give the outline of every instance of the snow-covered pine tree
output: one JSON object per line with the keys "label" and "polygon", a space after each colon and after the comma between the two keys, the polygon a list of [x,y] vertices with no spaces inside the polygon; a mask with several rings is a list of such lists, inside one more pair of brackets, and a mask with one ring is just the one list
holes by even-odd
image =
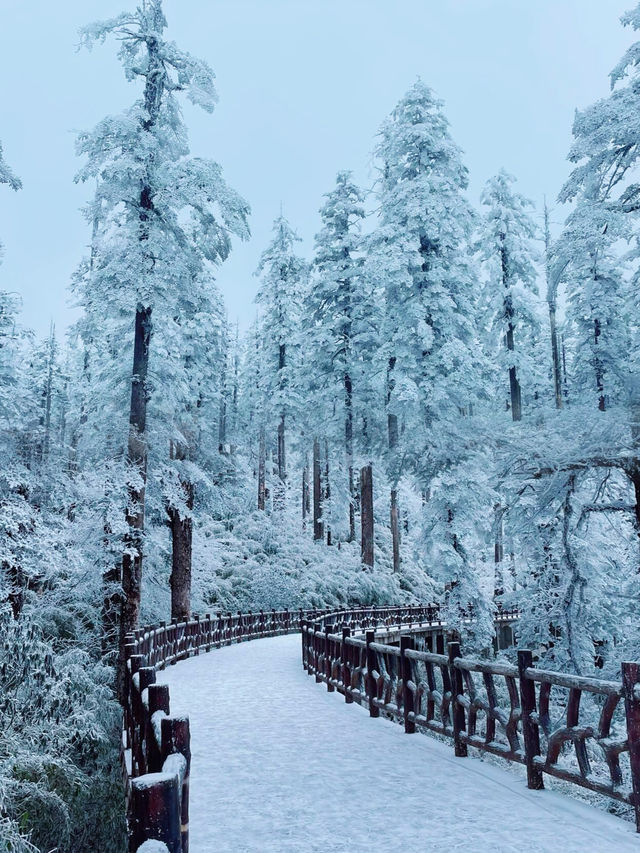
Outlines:
{"label": "snow-covered pine tree", "polygon": [[136,10],[86,28],[81,37],[88,48],[112,35],[121,42],[119,54],[127,79],[143,83],[143,96],[121,115],[104,118],[93,131],[80,135],[77,152],[87,160],[77,179],[98,181],[94,199],[87,208],[87,218],[94,227],[92,256],[78,287],[81,304],[91,318],[91,343],[100,363],[91,372],[117,383],[114,397],[120,401],[127,396],[121,382],[123,371],[118,368],[111,377],[103,362],[121,359],[123,340],[130,339],[130,324],[134,318],[134,327],[127,457],[129,485],[127,516],[129,530],[122,563],[123,602],[120,629],[121,658],[124,635],[138,624],[142,567],[145,489],[147,474],[147,403],[153,387],[149,373],[152,325],[183,317],[199,302],[197,292],[206,262],[218,263],[229,254],[231,234],[246,238],[248,206],[222,179],[220,167],[214,162],[189,155],[186,131],[176,96],[182,92],[193,103],[211,113],[217,100],[213,73],[207,64],[181,51],[164,37],[166,25],[161,0],[144,0]]}
{"label": "snow-covered pine tree", "polygon": [[567,219],[561,236],[555,246],[555,254],[563,268],[562,278],[566,287],[568,304],[567,313],[571,335],[575,340],[572,350],[572,376],[578,401],[590,400],[601,411],[624,402],[629,368],[628,357],[631,341],[628,319],[629,290],[616,242],[631,236],[628,217],[582,194],[576,207]]}
{"label": "snow-covered pine tree", "polygon": [[[428,522],[441,537],[438,565],[451,591],[450,624],[459,626],[461,610],[473,599],[477,604],[482,636],[491,624],[486,596],[478,588],[477,575],[482,569],[482,555],[461,541],[465,520],[456,516],[456,500],[445,498],[451,479],[445,472],[464,459],[478,438],[473,413],[475,404],[484,393],[484,357],[476,335],[478,283],[470,250],[475,216],[465,194],[469,178],[458,147],[452,139],[442,103],[420,80],[405,94],[382,127],[375,153],[379,163],[379,223],[370,241],[366,270],[374,285],[382,289],[384,304],[380,352],[384,361],[379,367],[387,370],[388,447],[387,465],[392,483],[396,482],[404,466],[418,473],[424,490],[432,493],[424,511],[435,516]],[[485,509],[490,519],[492,504]],[[434,490],[442,490],[438,500]],[[466,478],[464,488],[471,488]]]}
{"label": "snow-covered pine tree", "polygon": [[349,508],[348,541],[355,540],[354,449],[354,397],[358,392],[362,361],[357,349],[362,334],[364,301],[362,295],[364,284],[362,268],[360,227],[364,217],[363,194],[353,182],[349,172],[339,172],[335,188],[324,196],[326,200],[320,211],[323,226],[315,240],[316,251],[308,296],[308,310],[307,325],[311,333],[305,342],[313,355],[313,375],[317,389],[315,413],[325,432],[332,416],[335,400],[342,398],[342,404],[337,407],[343,440]]}
{"label": "snow-covered pine tree", "polygon": [[[16,191],[22,187],[21,181],[10,168],[4,159],[3,154],[2,144],[0,141],[0,184],[7,184],[12,189]],[[0,242],[0,261],[2,256],[2,245]]]}
{"label": "snow-covered pine tree", "polygon": [[486,209],[482,216],[478,242],[479,255],[486,264],[487,278],[483,303],[487,308],[491,329],[496,339],[492,351],[500,353],[498,361],[503,362],[509,383],[509,396],[512,419],[517,422],[523,417],[522,388],[533,397],[532,386],[539,362],[532,342],[540,337],[540,325],[536,303],[538,297],[536,257],[533,241],[537,235],[537,228],[529,211],[534,204],[513,189],[515,178],[503,170],[487,182],[481,197],[481,203]]}
{"label": "snow-covered pine tree", "polygon": [[268,419],[267,429],[277,436],[276,450],[278,487],[277,503],[283,501],[287,479],[286,444],[287,422],[298,409],[298,395],[292,379],[295,375],[300,314],[308,277],[308,263],[294,252],[295,243],[300,239],[284,216],[280,215],[274,222],[272,240],[261,256],[260,263],[256,274],[260,276],[260,284],[256,298],[261,310],[260,327],[265,345],[265,360],[263,366],[263,387],[268,388],[269,399],[264,401]]}

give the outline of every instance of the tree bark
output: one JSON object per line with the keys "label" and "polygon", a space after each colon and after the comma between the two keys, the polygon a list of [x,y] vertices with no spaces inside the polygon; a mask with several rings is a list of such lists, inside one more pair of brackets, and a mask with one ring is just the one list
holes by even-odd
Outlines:
{"label": "tree bark", "polygon": [[[286,478],[285,436],[285,413],[282,409],[280,416],[280,420],[278,428],[277,462],[278,470],[278,476],[281,482],[285,484]],[[281,343],[279,347],[279,362],[280,390],[283,391],[285,385],[282,373],[286,365],[286,344]]]}
{"label": "tree bark", "polygon": [[555,402],[556,409],[562,409],[562,373],[561,369],[556,318],[556,308],[555,303],[549,302],[549,309],[550,331],[551,336],[552,356]]}
{"label": "tree bark", "polygon": [[[192,570],[192,552],[193,520],[191,516],[181,517],[179,511],[174,507],[168,507],[168,513],[172,539],[172,571],[170,576],[171,598],[171,618],[180,620],[189,619],[191,611],[190,607]],[[193,484],[185,482],[183,486],[186,497],[186,505],[188,510],[193,510]]]}
{"label": "tree bark", "polygon": [[52,393],[53,387],[53,377],[55,354],[55,330],[52,323],[50,331],[48,363],[46,388],[45,391],[45,403],[44,432],[42,454],[42,458],[46,461],[49,455],[51,422]]}
{"label": "tree bark", "polygon": [[305,454],[304,467],[302,477],[302,494],[301,498],[302,514],[302,520],[303,530],[306,530],[307,526],[307,519],[310,513],[310,495],[309,472],[309,465],[308,454]]}
{"label": "tree bark", "polygon": [[495,573],[494,580],[494,596],[498,596],[504,594],[504,583],[503,568],[502,564],[504,559],[503,532],[503,516],[504,510],[498,503],[494,508],[495,539],[494,552]]}
{"label": "tree bark", "polygon": [[397,497],[397,491],[395,488],[391,490],[390,509],[390,521],[392,537],[393,567],[393,572],[398,572],[400,565],[400,550],[401,538],[399,522],[399,517]]}
{"label": "tree bark", "polygon": [[[186,511],[182,515],[177,507],[168,504],[167,509],[172,542],[172,569],[170,577],[171,601],[171,618],[181,620],[189,619],[191,611],[190,604],[191,597],[193,521],[191,513],[194,505],[194,488],[192,483],[185,479],[181,478],[181,487],[184,495]],[[188,454],[187,449],[183,444],[176,444],[172,442],[170,448],[170,458],[180,461],[186,460]]]}
{"label": "tree bark", "polygon": [[323,493],[322,489],[321,474],[320,445],[318,439],[316,438],[313,445],[313,504],[314,526],[314,540],[319,541],[324,540],[324,525],[322,517],[323,513],[322,499]]}
{"label": "tree bark", "polygon": [[[521,390],[515,366],[510,366],[509,371],[510,395],[512,415],[513,421],[520,421],[522,416],[521,399]],[[507,293],[504,299],[504,314],[507,324],[506,339],[506,346],[508,351],[512,352],[515,350],[514,337],[514,327],[513,322],[514,314],[513,303],[511,295]],[[502,235],[501,258],[503,288],[508,289],[509,283],[508,255],[504,243],[505,235]]]}
{"label": "tree bark", "polygon": [[146,412],[148,399],[147,380],[151,331],[151,308],[138,304],[135,320],[133,369],[132,374],[127,462],[129,469],[128,507],[125,513],[129,531],[125,537],[122,567],[122,580],[123,594],[119,638],[119,696],[124,683],[124,640],[126,635],[137,628],[139,618],[142,572],[145,503],[145,494],[147,467]]}
{"label": "tree bark", "polygon": [[[147,377],[152,326],[151,317],[152,307],[139,302],[136,309],[134,332],[134,352],[132,376],[127,460],[130,480],[126,518],[129,530],[125,537],[122,570],[123,599],[120,624],[117,681],[118,695],[123,698],[125,662],[124,643],[126,635],[138,627],[142,573],[145,496],[147,468],[146,413],[148,398]],[[160,114],[166,76],[157,38],[149,38],[146,42],[148,61],[145,77],[143,131],[151,132]],[[151,215],[155,212],[151,173],[148,169],[143,178],[138,202],[139,218],[139,242],[144,247],[148,242]],[[143,279],[148,275],[155,262],[152,252],[145,250],[143,254],[143,263],[140,274]]]}
{"label": "tree bark", "polygon": [[[604,378],[604,371],[600,357],[596,355],[594,362],[596,382],[596,386],[598,395],[598,409],[605,412]],[[599,318],[594,318],[594,349],[598,346],[601,333],[601,324]]]}
{"label": "tree bark", "polygon": [[220,404],[218,430],[218,439],[219,453],[224,453],[224,450],[227,438],[227,421],[226,378],[226,370],[223,370]]}
{"label": "tree bark", "polygon": [[374,562],[374,530],[373,499],[372,466],[369,464],[361,469],[360,485],[361,493],[361,556],[363,568],[373,568]]}
{"label": "tree bark", "polygon": [[261,429],[259,438],[258,461],[258,491],[257,506],[259,511],[265,511],[266,485],[266,455],[264,429]]}
{"label": "tree bark", "polygon": [[349,507],[349,532],[347,541],[351,542],[355,540],[355,517],[354,494],[353,446],[353,402],[352,381],[349,373],[345,372],[344,378],[345,400],[345,451],[347,467],[348,481]]}
{"label": "tree bark", "polygon": [[[388,412],[387,416],[388,434],[388,446],[391,451],[398,445],[398,420],[397,415]],[[389,358],[387,373],[387,408],[390,405],[393,391],[395,386],[395,381],[393,375],[397,358],[393,356]]]}
{"label": "tree bark", "polygon": [[546,268],[547,298],[549,313],[550,330],[555,401],[556,409],[562,409],[562,390],[561,369],[556,316],[556,299],[559,276],[558,270],[552,270],[551,257],[551,241],[549,223],[549,213],[545,198],[544,208]]}
{"label": "tree bark", "polygon": [[324,448],[325,454],[324,498],[324,505],[326,520],[325,526],[326,530],[326,542],[328,546],[332,546],[331,515],[331,497],[330,474],[328,442],[325,438]]}

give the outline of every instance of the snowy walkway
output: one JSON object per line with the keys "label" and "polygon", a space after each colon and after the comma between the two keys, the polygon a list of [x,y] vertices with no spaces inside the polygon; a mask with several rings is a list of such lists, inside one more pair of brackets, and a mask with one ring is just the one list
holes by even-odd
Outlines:
{"label": "snowy walkway", "polygon": [[478,853],[608,853],[640,850],[640,840],[630,824],[551,791],[530,792],[522,778],[473,758],[455,759],[452,749],[422,734],[406,735],[401,727],[384,720],[370,719],[367,711],[318,685],[302,670],[299,634],[248,642],[202,654],[158,674],[158,681],[170,684],[172,712],[190,714],[192,738],[190,842],[192,853],[384,853],[395,850],[436,851],[474,850]]}

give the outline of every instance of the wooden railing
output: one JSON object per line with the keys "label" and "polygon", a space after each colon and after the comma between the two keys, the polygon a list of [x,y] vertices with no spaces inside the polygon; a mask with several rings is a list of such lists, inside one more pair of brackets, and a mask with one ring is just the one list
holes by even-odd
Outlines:
{"label": "wooden railing", "polygon": [[125,690],[122,744],[122,761],[126,787],[130,852],[143,853],[146,842],[162,842],[170,853],[188,853],[190,749],[189,718],[171,715],[168,685],[156,684],[156,670],[205,651],[243,641],[301,631],[302,625],[312,620],[340,620],[360,630],[376,627],[392,628],[401,625],[429,625],[442,630],[437,604],[411,606],[362,607],[345,610],[311,610],[256,612],[196,617],[188,621],[143,628],[127,636]]}
{"label": "wooden railing", "polygon": [[[423,729],[451,739],[457,756],[465,757],[469,746],[527,766],[527,787],[541,790],[545,773],[627,804],[635,809],[636,828],[640,832],[640,663],[621,663],[621,681],[609,681],[535,669],[531,650],[518,650],[518,665],[462,657],[459,642],[446,642],[444,627],[408,627],[394,631],[361,630],[348,620],[328,615],[302,624],[302,653],[304,669],[330,690],[342,693],[346,702],[356,702],[368,708],[372,718],[382,713],[403,723],[407,734]],[[501,621],[513,620],[516,614],[500,614]]]}

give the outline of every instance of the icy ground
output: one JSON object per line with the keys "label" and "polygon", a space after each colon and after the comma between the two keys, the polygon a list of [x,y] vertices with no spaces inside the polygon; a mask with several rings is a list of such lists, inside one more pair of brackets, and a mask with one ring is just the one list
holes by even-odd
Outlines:
{"label": "icy ground", "polygon": [[455,759],[452,749],[423,734],[406,735],[401,727],[381,719],[370,719],[367,711],[318,684],[302,670],[299,634],[248,642],[203,654],[158,673],[158,681],[171,685],[171,712],[190,714],[192,745],[190,844],[193,853],[380,853],[393,850],[438,851],[474,850],[478,853],[598,853],[640,851],[640,839],[628,823],[556,793],[529,791],[523,779],[473,758]]}

